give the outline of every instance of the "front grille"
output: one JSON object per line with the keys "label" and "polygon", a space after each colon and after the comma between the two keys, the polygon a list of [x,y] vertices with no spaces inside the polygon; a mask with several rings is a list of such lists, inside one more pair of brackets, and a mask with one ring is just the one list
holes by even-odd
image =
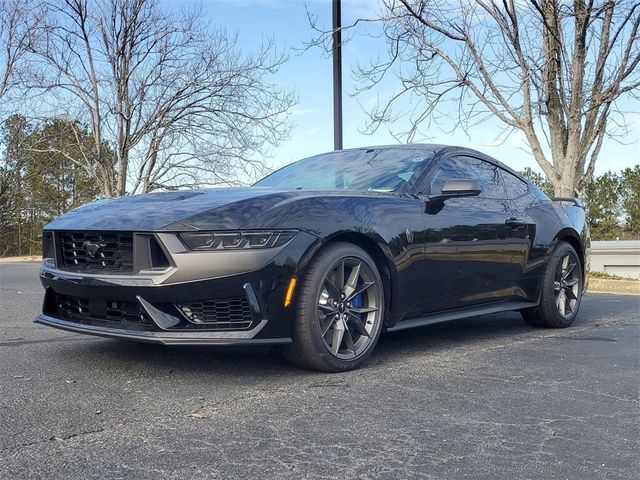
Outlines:
{"label": "front grille", "polygon": [[155,325],[138,301],[93,300],[79,297],[59,294],[52,292],[51,298],[46,303],[45,313],[64,320],[86,324],[106,324],[115,328],[154,329]]}
{"label": "front grille", "polygon": [[59,246],[58,267],[65,270],[92,273],[133,273],[133,234],[129,232],[79,232],[58,232],[58,238]]}
{"label": "front grille", "polygon": [[210,300],[186,303],[180,303],[176,305],[186,318],[194,324],[212,329],[229,330],[238,330],[249,329],[252,327],[253,317],[249,303],[246,297],[242,296],[225,299]]}

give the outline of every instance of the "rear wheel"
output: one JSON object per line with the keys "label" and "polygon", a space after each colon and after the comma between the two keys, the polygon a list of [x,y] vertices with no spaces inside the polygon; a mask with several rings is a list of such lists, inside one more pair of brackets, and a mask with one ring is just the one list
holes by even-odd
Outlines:
{"label": "rear wheel", "polygon": [[288,357],[303,367],[321,371],[334,372],[350,370],[359,367],[369,356],[377,343],[382,326],[384,307],[384,291],[380,275],[373,260],[365,251],[354,245],[346,243],[335,243],[320,251],[312,261],[299,286],[296,318],[292,345],[288,347]]}
{"label": "rear wheel", "polygon": [[548,263],[542,280],[540,305],[533,309],[529,309],[522,312],[524,319],[533,326],[556,328],[564,328],[572,324],[576,316],[581,302],[583,285],[582,268],[580,260],[574,248],[566,242],[560,242],[554,251]]}

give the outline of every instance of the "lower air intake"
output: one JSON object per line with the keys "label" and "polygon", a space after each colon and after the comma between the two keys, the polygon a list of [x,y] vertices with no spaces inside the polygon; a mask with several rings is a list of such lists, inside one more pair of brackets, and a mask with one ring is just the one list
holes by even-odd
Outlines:
{"label": "lower air intake", "polygon": [[196,325],[206,326],[211,329],[230,330],[241,330],[252,328],[253,318],[250,306],[246,296],[223,299],[175,304],[187,320]]}
{"label": "lower air intake", "polygon": [[154,324],[138,301],[96,300],[61,294],[52,292],[45,305],[45,313],[54,317],[77,323],[90,324],[96,324],[118,328],[151,329],[156,329]]}

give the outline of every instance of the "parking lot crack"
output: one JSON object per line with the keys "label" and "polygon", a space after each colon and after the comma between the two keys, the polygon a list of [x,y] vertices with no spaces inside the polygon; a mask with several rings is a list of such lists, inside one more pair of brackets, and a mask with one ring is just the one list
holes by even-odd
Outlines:
{"label": "parking lot crack", "polygon": [[52,442],[64,443],[68,440],[85,436],[101,433],[108,429],[105,427],[99,427],[99,428],[77,432],[65,435],[55,436],[45,439],[40,439],[1,449],[0,453],[15,452],[25,448],[46,444]]}
{"label": "parking lot crack", "polygon": [[21,339],[9,340],[0,342],[0,347],[10,346],[19,346],[35,344],[43,344],[60,342],[73,341],[84,341],[91,340],[91,338],[77,335],[69,335],[71,336],[55,337],[55,338],[31,340]]}

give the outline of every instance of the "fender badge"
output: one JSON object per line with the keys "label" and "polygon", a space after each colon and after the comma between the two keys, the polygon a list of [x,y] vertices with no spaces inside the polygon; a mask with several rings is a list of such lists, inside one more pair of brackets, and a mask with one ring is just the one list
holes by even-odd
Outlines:
{"label": "fender badge", "polygon": [[406,228],[405,232],[406,234],[407,241],[408,243],[412,243],[414,238],[414,233],[411,228]]}

